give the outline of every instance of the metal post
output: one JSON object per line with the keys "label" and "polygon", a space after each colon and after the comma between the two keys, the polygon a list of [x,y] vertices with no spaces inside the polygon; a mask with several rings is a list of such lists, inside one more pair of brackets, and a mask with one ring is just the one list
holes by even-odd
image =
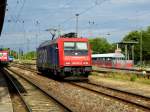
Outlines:
{"label": "metal post", "polygon": [[125,46],[125,57],[127,61],[128,54],[127,47],[127,43]]}
{"label": "metal post", "polygon": [[30,44],[29,42],[30,42],[29,38],[27,38],[27,52],[29,52],[29,48]]}
{"label": "metal post", "polygon": [[[24,20],[22,21],[23,25],[24,35],[24,48],[26,48],[26,44],[25,46],[26,42],[25,43],[26,40],[26,33],[24,25],[24,22],[25,24]],[[25,57],[26,59],[26,56]]]}
{"label": "metal post", "polygon": [[[18,60],[20,60],[20,55],[19,57],[20,52],[18,50]],[[19,47],[19,49],[20,49],[20,48]]]}
{"label": "metal post", "polygon": [[62,26],[58,25],[58,35],[60,38],[61,34],[61,27]]}
{"label": "metal post", "polygon": [[117,45],[117,51],[119,47],[118,46],[118,42]]}
{"label": "metal post", "polygon": [[133,65],[134,63],[134,45],[132,45],[132,55]]}
{"label": "metal post", "polygon": [[35,49],[38,48],[38,34],[35,35],[36,39],[36,45]]}
{"label": "metal post", "polygon": [[78,18],[79,14],[76,14],[76,37],[78,37]]}
{"label": "metal post", "polygon": [[140,37],[140,65],[141,67],[143,63],[142,62],[142,40],[143,42],[142,36],[142,32],[141,30]]}
{"label": "metal post", "polygon": [[40,22],[38,20],[35,22],[35,26],[39,27],[37,28],[36,37],[36,49],[38,46],[38,35],[40,35]]}

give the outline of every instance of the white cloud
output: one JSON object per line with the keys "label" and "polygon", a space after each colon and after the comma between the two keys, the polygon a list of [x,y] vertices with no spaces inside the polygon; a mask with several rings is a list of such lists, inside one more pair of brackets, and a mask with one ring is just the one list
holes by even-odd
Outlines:
{"label": "white cloud", "polygon": [[[92,35],[92,36],[105,35],[110,32],[109,40],[114,42],[115,41],[121,40],[122,37],[128,32],[137,29],[136,25],[141,27],[145,27],[150,24],[150,7],[149,9],[150,0],[108,0],[101,5],[97,5],[97,6],[89,10],[85,13],[79,16],[79,34],[87,36]],[[53,28],[53,26],[58,26],[59,23],[65,30],[62,32],[70,32],[75,31],[75,13],[80,12],[81,12],[94,5],[94,1],[92,0],[43,0],[45,1],[39,0],[40,1],[34,0],[28,0],[30,1],[26,1],[25,7],[21,13],[20,19],[24,19],[26,21],[25,23],[25,27],[27,34],[27,36],[32,38],[32,42],[35,43],[35,35],[36,34],[27,32],[28,31],[33,31],[37,32],[38,28],[38,27],[42,30],[45,30],[47,28]],[[2,35],[0,39],[0,44],[3,44],[8,45],[13,44],[13,48],[15,43],[19,46],[19,43],[23,42],[23,30],[23,26],[22,24],[8,23],[3,26],[5,26],[3,31],[6,32],[15,32],[17,33]],[[17,13],[21,6],[21,4],[17,7],[17,11],[15,8],[16,2],[13,1],[15,0],[8,0],[9,7],[11,8],[6,14],[6,19],[4,20],[8,20],[11,16],[11,14],[14,18]],[[39,37],[39,43],[47,39],[50,39],[50,34],[46,33],[46,35],[45,32],[40,34]],[[34,22],[37,20],[40,22],[40,25],[36,26]],[[89,25],[88,21],[93,21],[96,23],[93,25]],[[62,21],[66,21],[67,20],[68,21],[63,24],[61,24],[61,20]],[[73,18],[69,20],[70,16],[71,17]],[[98,0],[96,1],[100,1],[102,0]],[[14,12],[15,10],[16,12],[15,14]]]}
{"label": "white cloud", "polygon": [[128,4],[137,3],[135,4],[139,3],[137,4],[145,3],[149,3],[150,1],[148,0],[110,0],[110,3],[119,4]]}

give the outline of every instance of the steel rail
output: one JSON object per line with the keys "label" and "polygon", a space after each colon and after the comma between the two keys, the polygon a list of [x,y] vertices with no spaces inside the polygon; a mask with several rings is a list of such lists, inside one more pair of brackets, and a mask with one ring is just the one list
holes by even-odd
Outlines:
{"label": "steel rail", "polygon": [[[53,99],[55,101],[65,109],[66,109],[66,112],[73,112],[71,110],[58,100],[53,97],[54,96],[49,95],[46,91],[42,89],[43,88],[37,85],[33,82],[29,80],[25,77],[24,77],[18,73],[8,68],[6,69],[8,70],[15,74],[19,76],[28,82],[36,87],[40,90],[46,95]],[[35,71],[30,71],[33,72]]]}
{"label": "steel rail", "polygon": [[21,99],[26,107],[26,108],[28,112],[32,112],[32,110],[29,105],[25,100],[22,95],[19,89],[10,76],[9,76],[7,71],[3,70],[3,72],[8,79],[14,87],[18,93]]}
{"label": "steel rail", "polygon": [[[101,94],[108,97],[119,100],[120,101],[121,101],[134,105],[142,108],[150,111],[150,106],[143,105],[135,102],[133,102],[124,98],[121,98],[117,96],[112,95],[108,93],[106,93],[102,91],[95,90],[88,87],[86,87],[76,83],[77,82],[69,82],[69,84],[82,88],[88,90],[97,94]],[[119,91],[119,90],[118,89],[118,91]],[[122,92],[123,92],[123,91],[122,90]],[[127,93],[127,92],[126,91],[126,93]]]}

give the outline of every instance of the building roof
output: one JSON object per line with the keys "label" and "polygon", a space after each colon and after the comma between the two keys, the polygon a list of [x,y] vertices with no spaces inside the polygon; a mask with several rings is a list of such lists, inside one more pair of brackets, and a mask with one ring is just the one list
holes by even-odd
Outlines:
{"label": "building roof", "polygon": [[125,57],[124,54],[120,53],[109,53],[105,54],[92,54],[92,58],[103,57],[107,57],[107,58],[109,57],[112,58],[110,57],[115,58],[124,58]]}

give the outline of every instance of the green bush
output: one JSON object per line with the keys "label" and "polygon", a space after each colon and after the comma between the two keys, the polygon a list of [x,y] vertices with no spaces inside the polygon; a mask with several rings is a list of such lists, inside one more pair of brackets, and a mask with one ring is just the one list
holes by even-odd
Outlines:
{"label": "green bush", "polygon": [[132,75],[130,79],[130,81],[134,81],[133,82],[137,80],[137,76],[136,75]]}

